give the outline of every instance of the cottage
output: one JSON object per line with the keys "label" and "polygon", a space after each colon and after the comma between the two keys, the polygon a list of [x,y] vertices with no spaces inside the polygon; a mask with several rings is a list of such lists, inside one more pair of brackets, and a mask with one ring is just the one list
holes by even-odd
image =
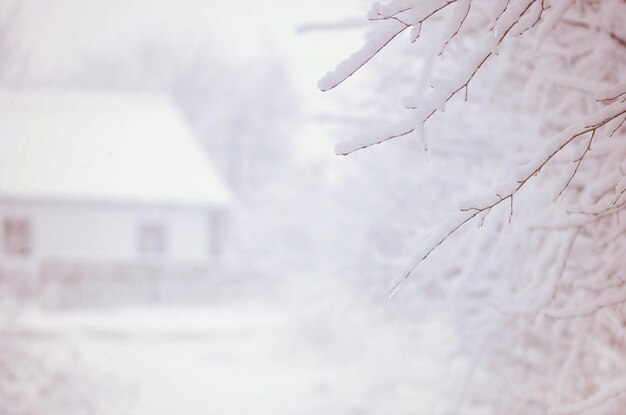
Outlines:
{"label": "cottage", "polygon": [[174,104],[163,96],[48,91],[42,92],[0,92],[0,270],[5,274],[26,275],[35,278],[109,278],[111,274],[131,275],[141,268],[177,270],[192,267],[208,267],[219,258],[222,248],[223,217],[231,200],[230,192]]}

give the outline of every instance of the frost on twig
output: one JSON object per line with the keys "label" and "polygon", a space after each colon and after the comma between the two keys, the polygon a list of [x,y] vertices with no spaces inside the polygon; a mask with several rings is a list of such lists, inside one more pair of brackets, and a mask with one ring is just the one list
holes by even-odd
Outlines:
{"label": "frost on twig", "polygon": [[[401,123],[374,133],[366,134],[340,146],[337,152],[344,155],[363,148],[409,134],[431,117],[459,92],[465,90],[478,71],[493,54],[514,27],[523,32],[536,22],[526,22],[521,19],[535,2],[534,0],[523,0],[507,7],[497,21],[495,30],[486,32],[473,52],[467,56],[463,64],[454,76],[431,91],[428,96],[419,100],[419,104],[410,104],[406,107],[411,111],[406,120]],[[415,26],[420,27],[425,20],[437,14],[447,6],[458,0],[448,1],[418,2],[429,6],[403,9],[391,18],[387,17],[387,26],[370,39],[360,50],[341,63],[319,81],[318,86],[323,92],[338,86],[362,67],[399,34],[409,27]],[[445,46],[459,31],[469,12],[470,2],[459,4],[459,14],[455,14],[459,24],[445,40],[441,50],[442,54]],[[407,15],[401,19],[397,18],[398,14]]]}
{"label": "frost on twig", "polygon": [[[415,74],[411,66],[396,80],[419,92],[402,100],[405,110],[400,122],[368,132],[337,145],[335,153],[343,155],[400,137],[424,136],[423,128],[459,94],[479,102],[483,107],[527,115],[532,124],[525,131],[527,137],[519,140],[514,132],[501,132],[495,115],[490,119],[500,140],[511,153],[522,151],[524,163],[510,163],[508,173],[499,176],[499,185],[482,197],[462,203],[458,212],[422,241],[389,292],[390,296],[422,266],[432,274],[433,253],[440,250],[447,258],[436,265],[458,270],[432,282],[456,292],[451,308],[460,316],[460,330],[472,337],[491,336],[482,370],[507,380],[480,390],[487,405],[506,400],[508,413],[613,413],[610,408],[626,407],[626,388],[622,374],[626,372],[626,209],[626,11],[621,0],[397,0],[374,5],[368,15],[378,32],[360,50],[320,81],[320,90],[332,89],[348,79],[391,42],[404,42],[411,48],[427,43],[426,54],[406,54],[405,61],[415,56],[425,62]],[[477,225],[475,244],[455,245],[456,235],[471,222]],[[447,113],[440,118],[454,124]],[[478,308],[476,302],[493,307]],[[411,32],[406,40],[400,33]]]}
{"label": "frost on twig", "polygon": [[[447,223],[436,233],[427,239],[414,257],[398,282],[394,284],[389,293],[391,295],[398,288],[402,281],[408,279],[415,268],[432,253],[435,249],[467,223],[482,213],[490,210],[505,201],[512,199],[515,193],[521,189],[528,181],[542,170],[544,166],[576,138],[585,134],[591,133],[590,143],[596,131],[613,119],[626,113],[626,100],[613,104],[600,110],[586,119],[573,124],[549,141],[537,154],[535,159],[516,171],[512,179],[499,188],[499,192],[485,198],[478,202],[474,202],[461,206],[461,214]],[[582,155],[578,161],[582,160]]]}
{"label": "frost on twig", "polygon": [[626,374],[602,386],[595,394],[584,400],[574,403],[555,406],[549,409],[549,415],[565,415],[582,413],[590,410],[596,407],[610,399],[616,397],[621,394],[626,393]]}

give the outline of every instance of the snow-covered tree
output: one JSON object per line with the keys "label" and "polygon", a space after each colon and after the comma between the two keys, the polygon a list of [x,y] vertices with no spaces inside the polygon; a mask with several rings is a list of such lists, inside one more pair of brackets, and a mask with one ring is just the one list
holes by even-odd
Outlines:
{"label": "snow-covered tree", "polygon": [[[410,277],[429,279],[419,271],[443,251],[449,261],[439,261],[439,277],[429,281],[445,288],[474,362],[460,389],[459,399],[451,405],[461,413],[476,413],[478,406],[492,413],[523,414],[568,414],[573,413],[620,414],[626,406],[626,276],[626,70],[626,4],[619,0],[395,0],[383,5],[375,2],[367,16],[374,28],[363,47],[322,78],[317,86],[324,91],[333,89],[373,60],[384,63],[403,96],[404,113],[399,121],[337,145],[337,153],[343,155],[396,138],[414,136],[428,153],[430,144],[439,138],[427,129],[436,119],[461,124],[457,110],[444,114],[446,107],[464,105],[467,109],[462,125],[491,130],[499,150],[507,156],[505,175],[497,173],[494,189],[459,203],[459,212],[432,234],[424,236],[391,292]],[[384,48],[397,53],[396,43],[404,41],[420,53],[377,56]],[[521,127],[512,132],[502,120],[513,117]],[[472,222],[481,228],[476,232],[465,230]],[[465,132],[470,143],[473,138],[470,130]]]}

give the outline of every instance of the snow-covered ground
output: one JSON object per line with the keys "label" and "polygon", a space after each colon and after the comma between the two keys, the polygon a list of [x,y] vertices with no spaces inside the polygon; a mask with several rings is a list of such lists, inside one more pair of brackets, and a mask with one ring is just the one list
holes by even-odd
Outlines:
{"label": "snow-covered ground", "polygon": [[[438,407],[442,392],[428,386],[439,382],[449,366],[444,364],[446,348],[441,346],[450,332],[438,323],[431,323],[429,336],[419,339],[411,336],[411,328],[383,322],[376,315],[351,307],[333,312],[279,305],[237,303],[194,308],[134,308],[114,310],[46,312],[33,311],[22,314],[15,330],[44,356],[52,356],[60,352],[73,356],[70,360],[99,382],[82,385],[92,399],[110,403],[111,412],[139,415],[184,414],[347,414],[384,413],[386,409],[402,413],[430,414]],[[70,388],[63,392],[70,396],[75,392]]]}
{"label": "snow-covered ground", "polygon": [[240,414],[249,413],[270,414],[293,413],[312,391],[307,387],[315,381],[315,372],[309,368],[303,370],[283,358],[277,349],[275,332],[284,322],[285,316],[266,310],[174,309],[164,310],[134,309],[106,312],[33,313],[22,317],[22,333],[33,336],[43,346],[42,334],[52,339],[59,336],[70,339],[83,364],[108,376],[111,381],[118,382],[131,393],[109,399],[127,399],[128,414],[152,415],[182,413],[187,414]]}

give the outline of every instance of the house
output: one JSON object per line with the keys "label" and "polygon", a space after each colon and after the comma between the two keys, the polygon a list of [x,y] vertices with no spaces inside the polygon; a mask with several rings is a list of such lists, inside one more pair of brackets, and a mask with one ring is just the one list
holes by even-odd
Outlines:
{"label": "house", "polygon": [[40,284],[47,281],[65,281],[67,286],[88,285],[103,280],[123,280],[156,278],[152,274],[181,276],[191,269],[208,269],[219,259],[222,249],[223,219],[231,200],[230,191],[172,101],[160,95],[53,91],[0,91],[0,273]]}

